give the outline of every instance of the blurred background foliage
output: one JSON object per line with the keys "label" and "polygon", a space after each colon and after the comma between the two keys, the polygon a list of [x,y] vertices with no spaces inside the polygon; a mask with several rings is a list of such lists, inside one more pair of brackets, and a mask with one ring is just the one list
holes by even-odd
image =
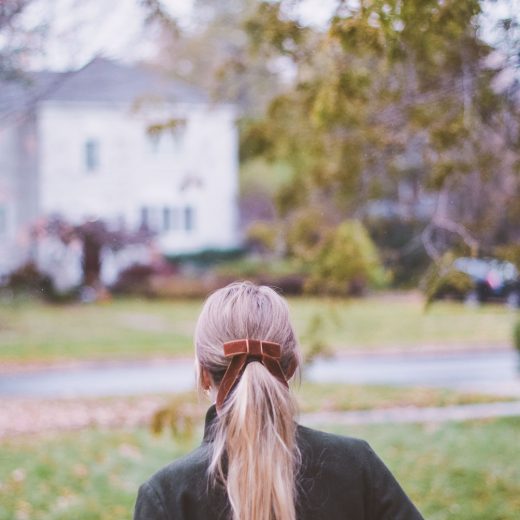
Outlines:
{"label": "blurred background foliage", "polygon": [[[272,99],[264,118],[249,122],[242,134],[242,155],[246,159],[262,155],[291,165],[295,176],[277,194],[278,208],[284,219],[306,207],[321,213],[327,225],[334,228],[345,218],[357,218],[371,229],[373,238],[388,250],[388,228],[395,226],[390,235],[408,234],[407,241],[393,239],[395,249],[407,248],[418,235],[420,248],[436,261],[448,250],[458,249],[473,254],[505,253],[501,247],[518,240],[519,144],[517,79],[501,89],[496,86],[507,65],[481,38],[477,21],[482,8],[478,1],[432,2],[366,1],[354,6],[341,2],[323,31],[290,24],[283,2],[260,4],[256,15],[247,25],[254,51],[267,57],[284,56],[293,62],[295,79],[283,92]],[[391,218],[377,218],[382,213]]]}
{"label": "blurred background foliage", "polygon": [[[270,282],[292,292],[304,290],[315,294],[359,294],[374,286],[427,287],[427,277],[446,261],[447,256],[494,256],[520,265],[520,164],[519,21],[513,7],[495,16],[492,27],[486,26],[484,11],[492,9],[495,2],[478,0],[365,0],[356,3],[333,1],[329,18],[317,24],[301,18],[302,1],[220,0],[194,0],[189,24],[180,24],[161,0],[140,0],[146,29],[153,38],[156,51],[151,61],[158,67],[209,92],[215,101],[234,103],[239,109],[240,157],[240,217],[245,248],[229,256],[214,251],[171,259],[176,274],[191,273],[179,282],[187,291],[172,288],[173,295],[203,294],[214,282],[200,283],[200,270],[217,267],[214,276],[227,273],[269,282],[271,271],[277,273]],[[27,26],[18,21],[32,0],[1,3],[0,26],[7,42],[0,49],[0,77],[12,77],[21,74],[25,57],[36,50],[45,36],[46,25]],[[135,283],[141,293],[154,295],[153,273],[137,267],[117,283],[118,293]],[[100,248],[112,237],[97,234],[93,247]],[[154,132],[168,127],[170,121],[157,121]],[[286,285],[280,272],[291,266]],[[84,272],[87,285],[93,273]]]}
{"label": "blurred background foliage", "polygon": [[[264,264],[290,258],[303,278],[301,288],[314,293],[348,294],[383,285],[414,286],[439,268],[428,269],[431,263],[446,263],[446,255],[489,256],[510,260],[518,266],[520,173],[518,22],[511,13],[494,21],[495,46],[483,37],[483,2],[476,0],[423,1],[369,0],[353,4],[337,1],[329,19],[321,24],[304,23],[297,15],[301,2],[279,1],[195,0],[196,23],[188,30],[162,30],[160,62],[175,75],[191,81],[211,92],[216,100],[236,103],[240,108],[241,210],[247,249],[260,255]],[[363,247],[360,255],[337,250],[342,240],[351,241],[351,248]],[[339,257],[345,254],[341,268],[332,267],[334,252]],[[250,262],[245,264],[244,275],[254,275]]]}

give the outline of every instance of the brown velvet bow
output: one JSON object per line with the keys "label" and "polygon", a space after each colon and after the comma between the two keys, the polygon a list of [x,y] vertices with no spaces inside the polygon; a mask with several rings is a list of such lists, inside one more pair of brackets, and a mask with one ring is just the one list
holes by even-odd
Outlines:
{"label": "brown velvet bow", "polygon": [[257,361],[263,364],[274,377],[284,385],[288,387],[287,381],[292,377],[296,368],[296,363],[292,363],[285,375],[280,364],[281,352],[281,346],[277,343],[252,339],[241,339],[224,343],[224,356],[232,358],[230,363],[221,381],[217,395],[216,402],[216,409],[220,410],[227,396],[240,378],[248,363],[252,361]]}

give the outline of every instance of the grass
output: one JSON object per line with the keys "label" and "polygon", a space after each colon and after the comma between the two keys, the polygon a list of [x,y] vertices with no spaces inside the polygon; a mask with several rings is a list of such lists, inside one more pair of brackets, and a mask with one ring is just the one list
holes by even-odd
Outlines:
{"label": "grass", "polygon": [[[464,346],[477,348],[485,346],[510,345],[513,324],[519,312],[500,305],[488,305],[475,308],[468,307],[456,302],[437,302],[426,313],[421,299],[414,297],[399,297],[388,295],[348,301],[332,300],[303,299],[292,302],[294,321],[304,340],[312,331],[312,323],[317,321],[328,344],[334,349],[346,349],[379,350],[393,348],[410,348],[418,346],[426,346],[431,348]],[[317,320],[316,315],[322,318]]]}
{"label": "grass", "polygon": [[366,438],[392,470],[407,492],[428,520],[456,519],[461,520],[514,520],[520,510],[520,458],[517,441],[520,437],[520,417],[499,420],[462,423],[449,423],[442,425],[395,425],[336,428],[334,432]]}
{"label": "grass", "polygon": [[6,441],[2,443],[0,503],[0,520],[79,519],[83,520],[122,519],[129,518],[138,484],[157,468],[186,451],[188,447],[178,443],[173,443],[166,437],[161,439],[153,438],[144,430],[133,432],[118,432],[87,430],[77,433],[70,433],[38,438],[38,442],[33,438]]}
{"label": "grass", "polygon": [[[0,304],[0,361],[53,361],[67,359],[99,359],[144,357],[161,355],[174,356],[191,355],[193,328],[203,301],[193,300],[159,301],[154,300],[123,299],[100,304],[47,305],[34,301],[18,301]],[[422,302],[415,297],[376,296],[369,298],[349,301],[308,298],[296,298],[289,301],[295,327],[305,350],[318,341],[337,351],[433,348],[481,347],[503,346],[511,343],[511,332],[518,313],[503,306],[491,305],[475,308],[469,308],[457,303],[443,302],[436,304],[425,314]]]}
{"label": "grass", "polygon": [[302,413],[322,411],[355,411],[360,410],[383,409],[395,407],[439,407],[482,403],[501,402],[515,399],[506,397],[472,393],[465,393],[447,389],[419,387],[400,387],[380,385],[358,385],[327,383],[316,383],[304,382],[296,392],[300,409]]}
{"label": "grass", "polygon": [[[133,432],[92,430],[63,434],[12,439],[1,443],[2,457],[0,461],[0,520],[63,520],[73,518],[80,520],[115,520],[130,518],[138,485],[156,470],[197,444],[198,440],[174,441],[167,435],[156,437],[141,429]],[[454,423],[439,425],[394,425],[333,428],[334,432],[365,438],[390,468],[428,520],[508,520],[513,519],[520,509],[520,463],[518,451],[518,440],[520,433],[520,418],[480,422]]]}
{"label": "grass", "polygon": [[0,308],[0,360],[45,360],[103,358],[128,358],[155,355],[187,355],[192,353],[192,341],[193,325],[202,302],[190,300],[170,302],[135,300],[116,300],[112,302],[88,305],[77,304],[69,305],[47,305],[33,301],[24,301]]}

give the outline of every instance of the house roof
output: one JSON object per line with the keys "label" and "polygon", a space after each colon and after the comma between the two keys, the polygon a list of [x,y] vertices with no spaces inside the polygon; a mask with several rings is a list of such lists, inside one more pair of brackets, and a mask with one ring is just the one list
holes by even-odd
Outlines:
{"label": "house roof", "polygon": [[13,114],[17,114],[29,108],[40,100],[45,98],[45,96],[53,87],[59,83],[64,75],[64,73],[57,73],[45,71],[34,73],[25,73],[14,80],[8,81],[0,81],[0,123],[3,118]]}
{"label": "house roof", "polygon": [[42,101],[125,103],[129,104],[144,99],[158,99],[169,102],[188,103],[203,103],[208,100],[202,91],[185,83],[162,75],[156,70],[143,66],[130,66],[104,58],[97,57],[80,69],[74,71],[62,72],[41,71],[28,73],[19,81],[4,82],[0,83],[0,117],[22,111]]}

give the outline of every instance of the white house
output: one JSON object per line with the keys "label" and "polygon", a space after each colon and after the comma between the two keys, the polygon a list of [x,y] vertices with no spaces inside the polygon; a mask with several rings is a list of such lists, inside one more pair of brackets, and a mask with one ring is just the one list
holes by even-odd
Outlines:
{"label": "white house", "polygon": [[[156,233],[156,243],[160,251],[169,255],[212,249],[228,249],[238,246],[237,204],[238,190],[238,146],[234,107],[210,103],[199,91],[182,83],[161,77],[156,71],[123,65],[103,58],[97,58],[80,70],[62,73],[40,72],[31,74],[28,82],[0,85],[0,273],[6,273],[29,259],[33,253],[29,233],[33,225],[42,217],[56,215],[71,223],[80,223],[88,219],[100,219],[114,228],[136,229],[146,227]],[[150,131],[153,125],[172,120],[172,128],[156,133]]]}

